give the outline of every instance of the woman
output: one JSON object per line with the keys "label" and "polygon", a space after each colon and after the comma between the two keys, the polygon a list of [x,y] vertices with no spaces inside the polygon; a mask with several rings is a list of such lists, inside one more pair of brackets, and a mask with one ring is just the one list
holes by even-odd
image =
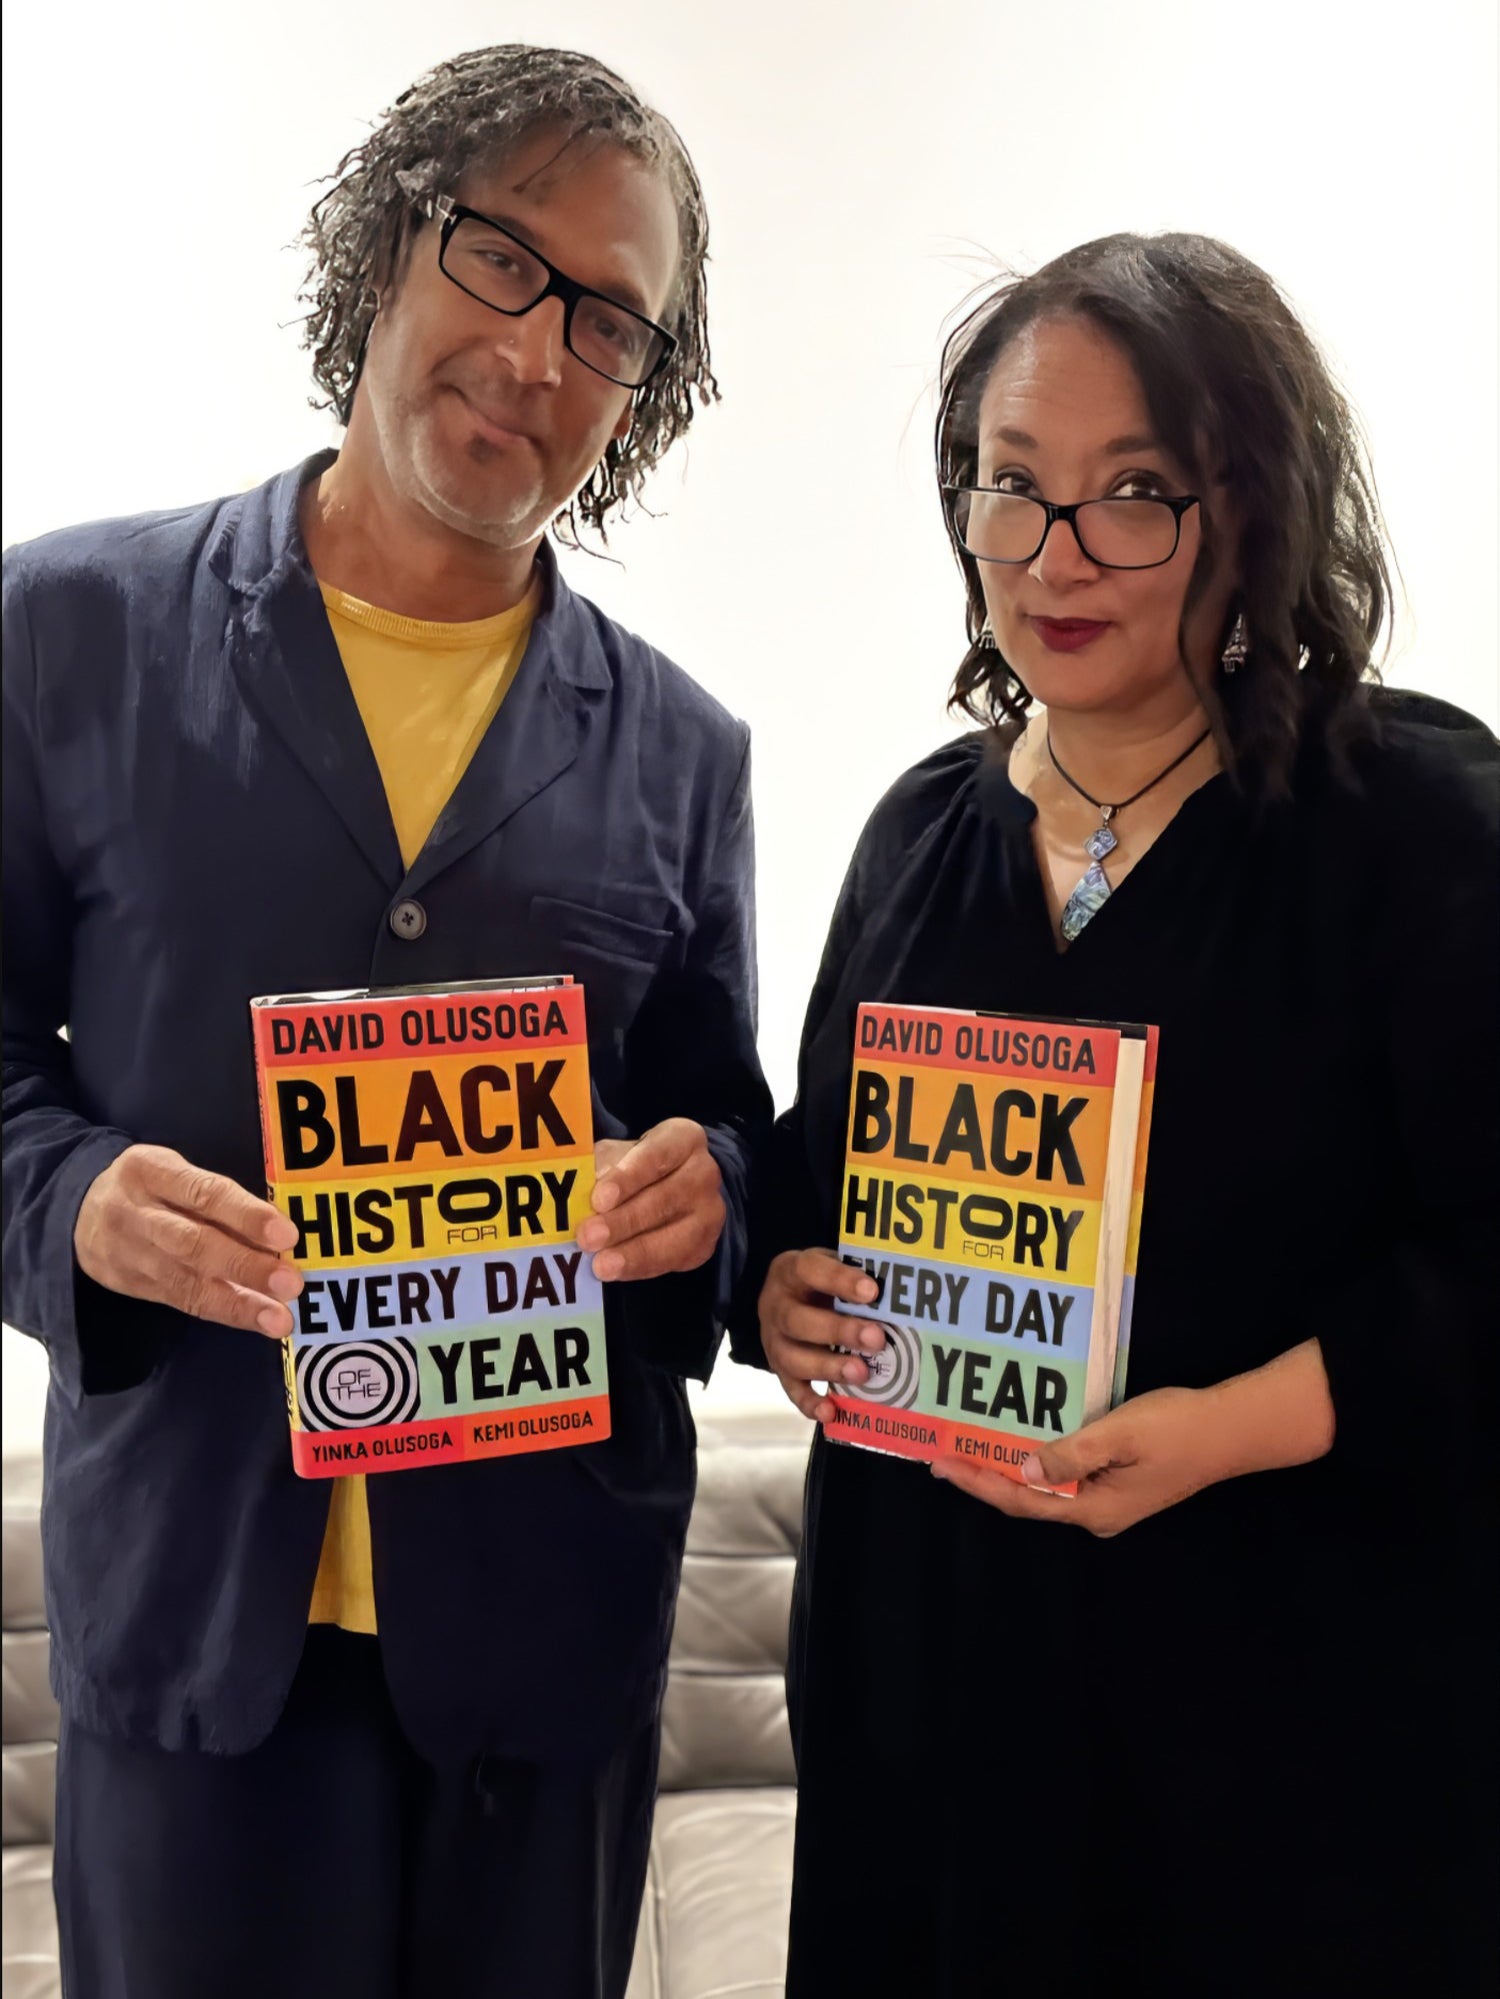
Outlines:
{"label": "woman", "polygon": [[[1480,1993],[1492,1980],[1493,1223],[1496,1212],[1496,740],[1446,703],[1372,688],[1371,650],[1389,601],[1380,525],[1352,417],[1306,334],[1266,276],[1223,244],[1175,234],[1100,240],[987,297],[946,348],[937,447],[949,530],[967,586],[969,641],[954,700],[984,727],[915,765],[876,808],[847,875],[805,1026],[797,1104],[781,1121],[761,1234],[759,1320],[740,1336],[808,1416],[832,1415],[819,1383],[867,1378],[833,1296],[873,1306],[874,1283],[833,1259],[856,1004],[879,1000],[1158,1024],[1160,1060],[1126,1402],[1028,1464],[1025,1484],[951,1462],[939,1470],[815,1439],[788,1677],[800,1783],[788,1995],[1085,1994],[1127,1977],[1156,1994]],[[1078,1477],[1073,1500],[1031,1489]]]}

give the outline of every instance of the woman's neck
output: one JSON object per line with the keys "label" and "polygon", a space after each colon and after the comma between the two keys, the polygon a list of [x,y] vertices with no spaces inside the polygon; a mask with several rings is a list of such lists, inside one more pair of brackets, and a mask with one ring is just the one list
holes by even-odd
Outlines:
{"label": "woman's neck", "polygon": [[[1042,712],[1033,718],[1026,732],[1031,761],[1038,770],[1062,764],[1074,784],[1103,803],[1119,804],[1160,776],[1209,729],[1209,718],[1197,701],[1165,713],[1145,713],[1132,716],[1064,711]],[[1192,785],[1202,781],[1206,769],[1217,767],[1217,749],[1211,736],[1181,767]]]}

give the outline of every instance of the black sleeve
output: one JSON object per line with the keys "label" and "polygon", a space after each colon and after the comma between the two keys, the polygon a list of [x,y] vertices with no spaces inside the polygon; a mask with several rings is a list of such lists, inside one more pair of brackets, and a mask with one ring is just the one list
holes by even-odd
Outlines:
{"label": "black sleeve", "polygon": [[3,600],[3,1018],[3,1308],[6,1321],[46,1346],[53,1380],[68,1397],[118,1386],[150,1369],[150,1343],[132,1360],[128,1310],[113,1314],[104,1347],[91,1336],[107,1299],[76,1269],[72,1239],[77,1212],[90,1183],[133,1142],[126,1133],[93,1123],[77,1100],[69,1045],[61,1033],[67,1023],[72,959],[73,898],[50,841],[37,685],[38,675],[19,564],[7,556]]}
{"label": "black sleeve", "polygon": [[1306,1302],[1302,1333],[1320,1340],[1337,1419],[1333,1458],[1353,1472],[1405,1488],[1415,1504],[1473,1505],[1476,1486],[1493,1486],[1494,1416],[1500,1383],[1495,1332],[1497,1219],[1500,1215],[1500,745],[1486,729],[1398,731],[1370,786],[1370,860],[1381,876],[1381,891],[1365,949],[1361,980],[1377,1022],[1378,1061],[1368,1079],[1383,1136],[1376,1179],[1382,1190],[1378,1253],[1354,1269],[1334,1268]]}

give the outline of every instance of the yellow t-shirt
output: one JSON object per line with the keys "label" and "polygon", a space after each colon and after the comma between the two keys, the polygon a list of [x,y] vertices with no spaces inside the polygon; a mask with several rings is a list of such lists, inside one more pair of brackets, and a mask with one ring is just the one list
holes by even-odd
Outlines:
{"label": "yellow t-shirt", "polygon": [[[382,777],[404,865],[412,866],[510,687],[525,650],[536,608],[536,585],[514,608],[484,620],[454,623],[414,620],[376,608],[324,585],[322,598]],[[333,1480],[328,1522],[308,1619],[366,1633],[376,1632],[370,1533],[365,1478],[359,1475]]]}

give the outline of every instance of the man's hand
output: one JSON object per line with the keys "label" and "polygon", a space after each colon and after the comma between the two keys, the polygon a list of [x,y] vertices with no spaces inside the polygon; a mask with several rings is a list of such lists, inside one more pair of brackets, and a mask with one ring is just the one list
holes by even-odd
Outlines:
{"label": "man's hand", "polygon": [[833,1349],[859,1347],[872,1354],[886,1346],[886,1336],[878,1325],[835,1312],[831,1302],[835,1297],[860,1306],[874,1303],[879,1289],[869,1275],[822,1248],[783,1252],[772,1262],[759,1301],[761,1340],[768,1361],[790,1400],[804,1415],[821,1422],[833,1418],[833,1404],[811,1386],[815,1382],[863,1385],[870,1374],[864,1361]]}
{"label": "man's hand", "polygon": [[726,1215],[720,1171],[709,1150],[702,1125],[676,1117],[653,1127],[636,1140],[600,1140],[595,1147],[597,1176],[592,1199],[593,1213],[580,1224],[576,1237],[582,1250],[593,1253],[592,1269],[600,1281],[639,1280],[700,1268],[716,1250]]}
{"label": "man's hand", "polygon": [[85,1275],[110,1290],[230,1326],[281,1339],[293,1330],[288,1303],[304,1288],[301,1276],[277,1255],[297,1242],[298,1229],[288,1218],[229,1179],[197,1168],[169,1148],[134,1144],[93,1180],[80,1206],[74,1233],[75,1260]]}

